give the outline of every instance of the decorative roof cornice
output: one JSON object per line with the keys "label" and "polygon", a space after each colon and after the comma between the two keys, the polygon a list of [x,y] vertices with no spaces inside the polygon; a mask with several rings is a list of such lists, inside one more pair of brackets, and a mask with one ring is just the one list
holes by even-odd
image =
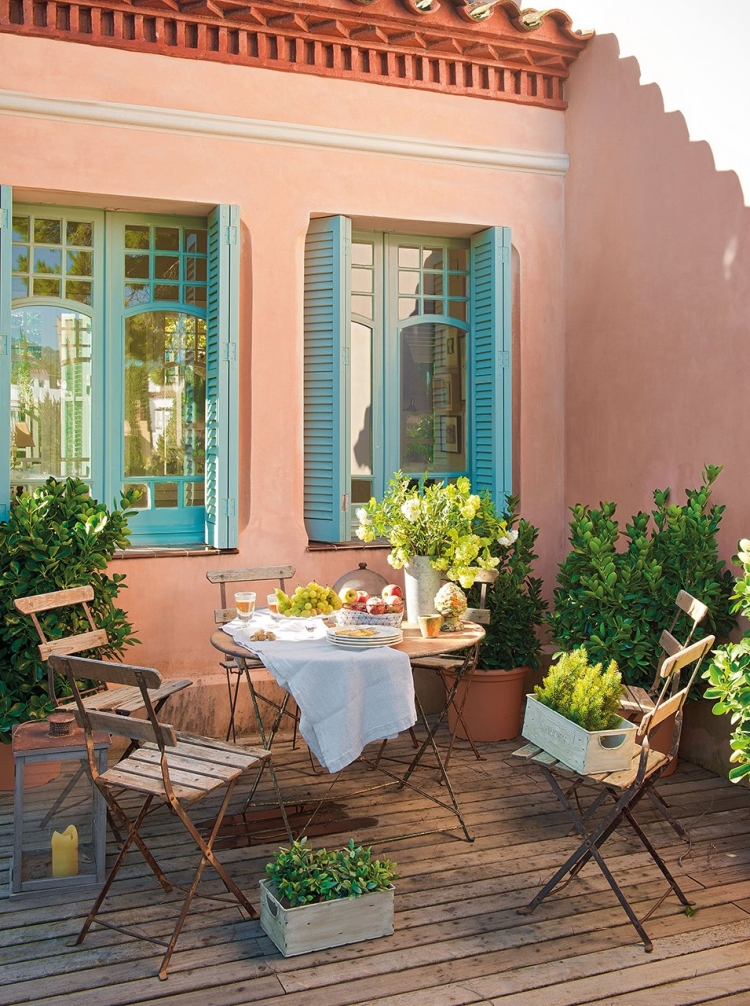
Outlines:
{"label": "decorative roof cornice", "polygon": [[523,11],[511,0],[259,0],[17,0],[0,0],[0,31],[163,55],[200,59],[509,101],[558,109],[566,108],[562,85],[588,37],[573,32],[570,19],[563,11]]}

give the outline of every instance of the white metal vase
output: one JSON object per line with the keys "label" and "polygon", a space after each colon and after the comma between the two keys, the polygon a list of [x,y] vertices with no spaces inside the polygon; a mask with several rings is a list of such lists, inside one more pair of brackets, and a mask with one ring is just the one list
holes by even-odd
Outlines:
{"label": "white metal vase", "polygon": [[420,615],[427,615],[435,612],[435,596],[440,588],[441,578],[440,572],[432,567],[428,556],[414,556],[404,567],[404,573],[406,596],[406,617],[409,622],[415,623]]}

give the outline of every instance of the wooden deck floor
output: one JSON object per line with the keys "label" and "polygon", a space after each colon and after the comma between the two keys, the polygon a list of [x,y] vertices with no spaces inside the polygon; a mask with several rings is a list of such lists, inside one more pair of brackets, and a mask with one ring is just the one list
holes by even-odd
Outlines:
{"label": "wooden deck floor", "polygon": [[[168,982],[156,979],[160,948],[108,929],[94,928],[81,948],[68,946],[93,900],[92,894],[5,897],[12,824],[10,795],[0,795],[0,1005],[22,1003],[98,1006],[224,1006],[247,1003],[290,1006],[462,1006],[491,1003],[506,1006],[643,1006],[687,1006],[694,1003],[750,1004],[750,793],[685,762],[661,787],[674,812],[693,834],[690,852],[650,809],[641,815],[684,889],[694,897],[697,911],[689,917],[670,896],[647,923],[655,951],[647,955],[596,866],[589,865],[575,882],[528,917],[516,913],[574,845],[556,801],[536,769],[510,762],[514,743],[481,746],[486,759],[478,763],[468,750],[456,753],[451,773],[475,841],[469,845],[456,830],[388,842],[393,836],[437,826],[452,828],[456,820],[412,793],[390,789],[346,798],[356,781],[379,781],[359,766],[346,772],[337,785],[334,821],[314,844],[340,845],[352,835],[398,863],[395,934],[389,937],[284,960],[254,920],[243,919],[237,909],[203,898],[192,909],[172,963]],[[171,932],[181,899],[178,892],[165,896],[137,853],[132,853],[105,906],[107,920],[165,938]],[[655,888],[663,889],[659,873],[625,833],[608,842],[608,862],[641,912]],[[188,884],[196,858],[176,822],[162,811],[148,823],[153,849],[172,880]],[[230,838],[221,858],[255,903],[264,864],[280,841],[268,833],[258,844],[239,846]],[[313,794],[329,784],[330,776],[315,776],[305,755],[282,742],[275,751],[284,794]],[[223,890],[209,870],[201,889],[212,895]],[[390,753],[407,752],[408,739],[391,744]],[[420,782],[431,787],[434,773],[421,771]],[[211,816],[208,806],[196,818]]]}

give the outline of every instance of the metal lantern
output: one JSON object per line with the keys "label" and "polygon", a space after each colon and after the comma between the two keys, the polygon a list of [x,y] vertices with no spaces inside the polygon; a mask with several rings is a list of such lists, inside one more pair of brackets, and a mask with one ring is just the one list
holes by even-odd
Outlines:
{"label": "metal lantern", "polygon": [[[106,808],[102,797],[90,778],[83,730],[74,726],[72,713],[56,712],[48,720],[24,723],[15,730],[12,740],[15,773],[14,792],[14,832],[10,895],[76,887],[104,881],[106,829]],[[101,773],[106,770],[110,739],[108,734],[96,732],[94,743],[95,756]]]}

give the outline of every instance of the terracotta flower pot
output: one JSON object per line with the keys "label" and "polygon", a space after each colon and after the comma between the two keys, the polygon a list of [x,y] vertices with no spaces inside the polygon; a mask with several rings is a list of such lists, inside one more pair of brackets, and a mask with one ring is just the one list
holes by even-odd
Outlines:
{"label": "terracotta flower pot", "polygon": [[[522,719],[522,707],[525,694],[525,681],[528,668],[524,666],[508,670],[477,670],[473,677],[463,710],[463,719],[474,741],[496,741],[513,739],[520,734]],[[460,709],[466,689],[465,683],[460,683],[456,697],[456,704]],[[449,710],[449,724],[452,732],[458,717],[452,706]],[[466,734],[460,722],[455,736],[466,739]]]}

